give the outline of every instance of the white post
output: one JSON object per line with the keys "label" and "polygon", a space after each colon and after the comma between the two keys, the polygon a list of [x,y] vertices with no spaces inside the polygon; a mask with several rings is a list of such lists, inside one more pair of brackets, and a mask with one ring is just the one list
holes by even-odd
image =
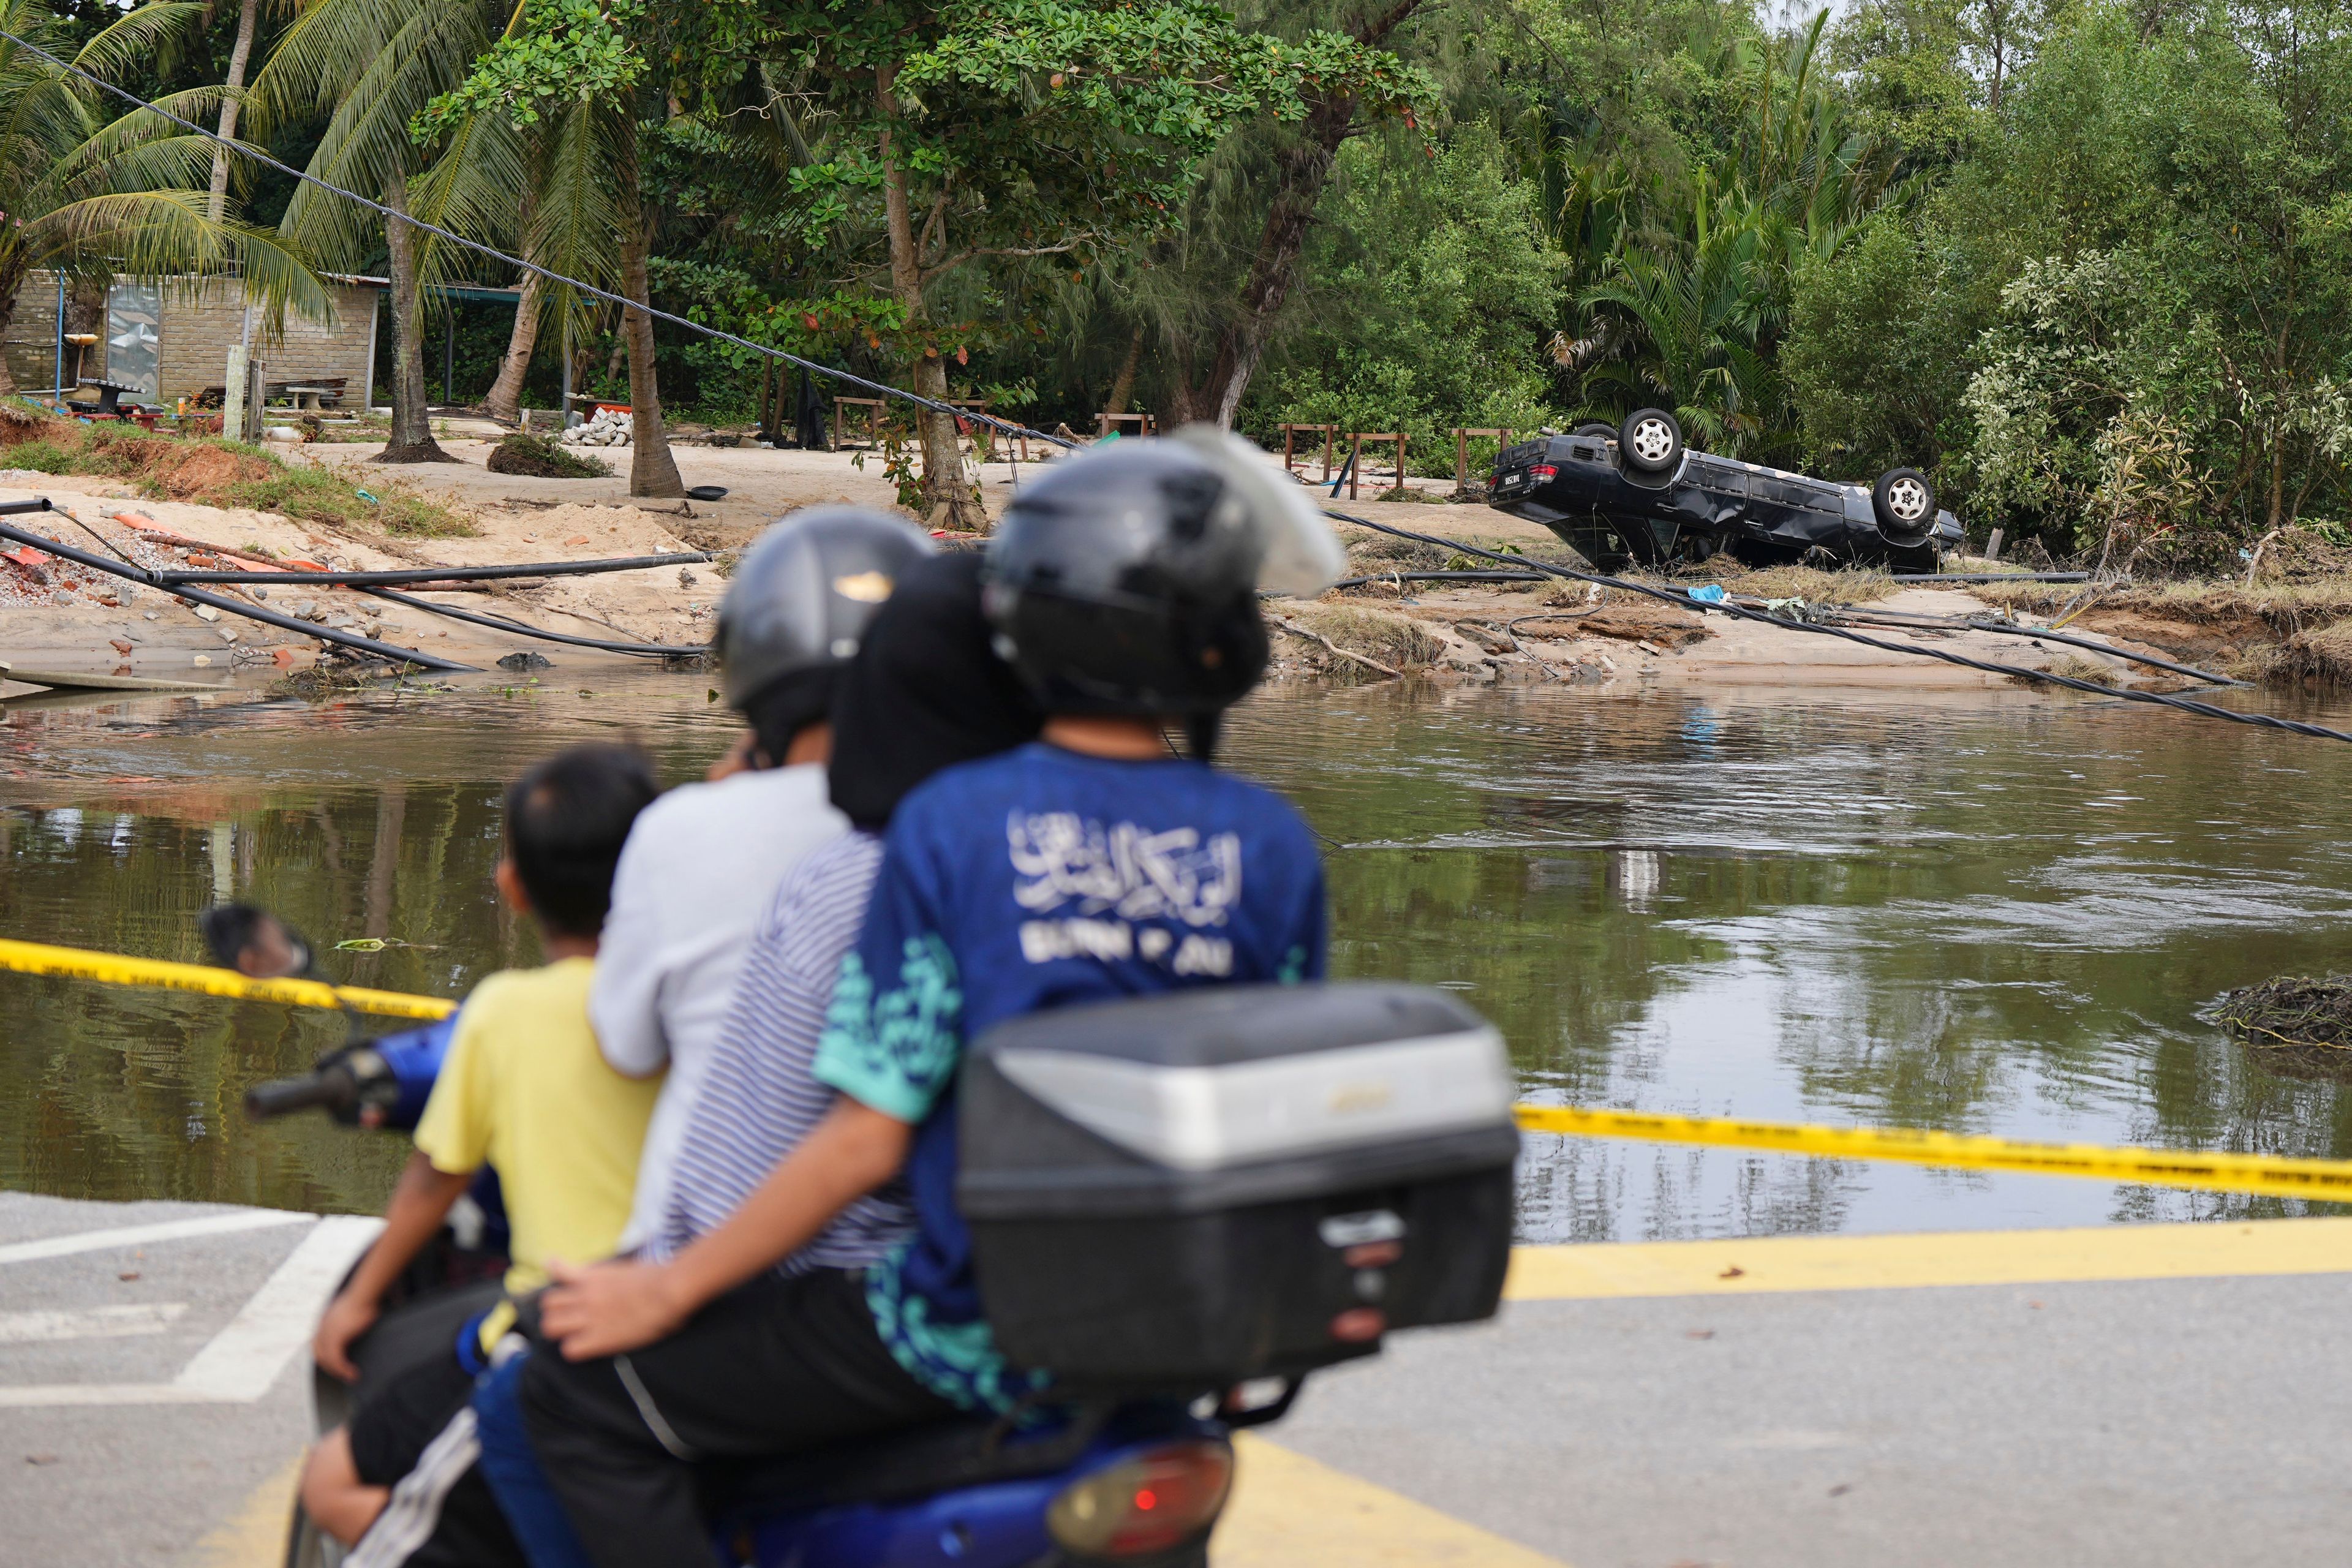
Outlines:
{"label": "white post", "polygon": [[247,349],[241,343],[230,346],[227,361],[223,416],[223,436],[229,440],[246,439],[246,401],[248,390]]}
{"label": "white post", "polygon": [[371,301],[371,315],[363,384],[364,392],[360,409],[362,415],[370,414],[373,408],[373,372],[377,350],[377,334],[382,310],[383,292],[371,289],[367,289]]}

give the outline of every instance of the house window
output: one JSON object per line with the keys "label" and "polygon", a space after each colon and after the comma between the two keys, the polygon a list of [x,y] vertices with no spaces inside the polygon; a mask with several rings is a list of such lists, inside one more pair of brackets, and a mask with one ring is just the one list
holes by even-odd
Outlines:
{"label": "house window", "polygon": [[128,283],[112,286],[108,294],[104,377],[152,399],[158,395],[160,347],[160,288],[153,283]]}

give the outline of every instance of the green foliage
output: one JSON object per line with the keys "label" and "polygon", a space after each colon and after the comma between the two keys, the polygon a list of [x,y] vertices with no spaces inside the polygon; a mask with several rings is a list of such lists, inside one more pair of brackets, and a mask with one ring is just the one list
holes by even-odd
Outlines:
{"label": "green foliage", "polygon": [[1800,418],[1806,458],[1832,478],[1868,479],[1894,466],[1916,466],[1941,478],[1946,455],[1969,440],[1960,398],[1969,386],[1975,342],[2000,310],[2000,280],[1945,229],[1925,230],[1906,215],[1887,212],[1832,257],[1808,261],[1794,278],[1791,318],[1780,361]]}
{"label": "green foliage", "polygon": [[1798,271],[1832,258],[1891,191],[1895,149],[1859,129],[1826,64],[1824,10],[1784,47],[1704,15],[1655,73],[1666,85],[1668,136],[1629,135],[1647,80],[1641,78],[1554,149],[1566,184],[1562,208],[1575,239],[1577,319],[1554,347],[1585,411],[1614,418],[1649,403],[1674,408],[1694,445],[1719,452],[1778,455],[1795,447],[1794,420],[1778,361]]}
{"label": "green foliage", "polygon": [[1902,458],[1937,463],[1949,494],[1991,522],[2040,532],[2058,550],[2101,550],[2181,565],[2224,563],[2262,531],[2352,507],[2352,258],[2343,191],[2352,184],[2352,37],[2340,0],[2158,12],[2106,5],[2052,15],[2009,58],[1999,100],[1984,89],[1966,153],[1912,210],[1889,218],[1832,263],[1804,271],[1784,363],[1802,402],[1806,444],[1817,458],[1854,473]]}
{"label": "green foliage", "polygon": [[[279,331],[288,307],[317,321],[331,318],[331,300],[301,250],[232,215],[211,216],[207,193],[213,154],[210,143],[157,115],[137,110],[114,120],[105,118],[113,100],[14,43],[0,39],[0,321],[6,321],[28,270],[51,268],[98,284],[117,276],[167,280],[190,292],[212,279],[236,273],[267,312],[265,331]],[[150,4],[112,21],[76,51],[69,30],[42,0],[0,0],[0,27],[101,77],[119,76],[187,21],[192,6]],[[184,118],[217,114],[224,89],[213,86],[164,95],[159,105]]]}
{"label": "green foliage", "polygon": [[1534,428],[1552,419],[1541,342],[1561,300],[1564,259],[1544,235],[1534,188],[1512,177],[1497,148],[1465,137],[1430,161],[1412,141],[1360,141],[1349,146],[1307,255],[1312,289],[1300,326],[1269,358],[1244,406],[1242,425],[1263,442],[1280,447],[1279,423],[1336,423],[1345,430],[1407,430],[1423,472],[1452,474],[1454,426]]}

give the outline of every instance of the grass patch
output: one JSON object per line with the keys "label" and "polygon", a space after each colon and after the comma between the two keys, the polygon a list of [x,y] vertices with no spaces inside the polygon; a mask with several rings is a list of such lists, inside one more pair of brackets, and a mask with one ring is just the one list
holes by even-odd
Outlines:
{"label": "grass patch", "polygon": [[[23,417],[13,407],[0,422],[0,464],[57,475],[98,477],[131,481],[150,499],[273,512],[299,521],[419,537],[464,537],[478,531],[463,517],[387,481],[362,487],[327,468],[291,465],[255,447],[211,437],[182,437],[111,425],[92,425],[40,416]],[[362,488],[378,497],[373,501],[357,493]]]}
{"label": "grass patch", "polygon": [[[1429,666],[1444,655],[1447,644],[1422,623],[1407,616],[1350,603],[1282,601],[1271,612],[1298,626],[1328,638],[1335,646],[1402,671]],[[1288,643],[1285,651],[1315,673],[1348,681],[1377,678],[1371,672],[1305,639],[1291,637],[1276,629],[1275,635]]]}

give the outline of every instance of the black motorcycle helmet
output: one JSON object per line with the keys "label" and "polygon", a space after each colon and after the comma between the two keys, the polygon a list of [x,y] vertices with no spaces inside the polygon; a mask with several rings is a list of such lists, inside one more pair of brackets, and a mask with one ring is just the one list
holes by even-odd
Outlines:
{"label": "black motorcycle helmet", "polygon": [[1188,431],[1176,439],[1121,441],[1063,460],[1019,491],[989,544],[983,604],[1002,652],[1051,712],[1179,717],[1214,714],[1244,696],[1263,675],[1268,658],[1267,635],[1255,601],[1261,584],[1305,592],[1296,570],[1280,583],[1266,583],[1269,564],[1295,563],[1303,528],[1318,590],[1338,549],[1314,512],[1237,439],[1216,431]]}
{"label": "black motorcycle helmet", "polygon": [[860,507],[810,508],[778,522],[741,556],[721,606],[713,647],[720,668],[722,698],[731,708],[751,717],[753,708],[787,710],[782,722],[754,727],[789,730],[826,717],[835,675],[856,653],[866,626],[908,567],[934,552],[929,535],[903,519]]}

